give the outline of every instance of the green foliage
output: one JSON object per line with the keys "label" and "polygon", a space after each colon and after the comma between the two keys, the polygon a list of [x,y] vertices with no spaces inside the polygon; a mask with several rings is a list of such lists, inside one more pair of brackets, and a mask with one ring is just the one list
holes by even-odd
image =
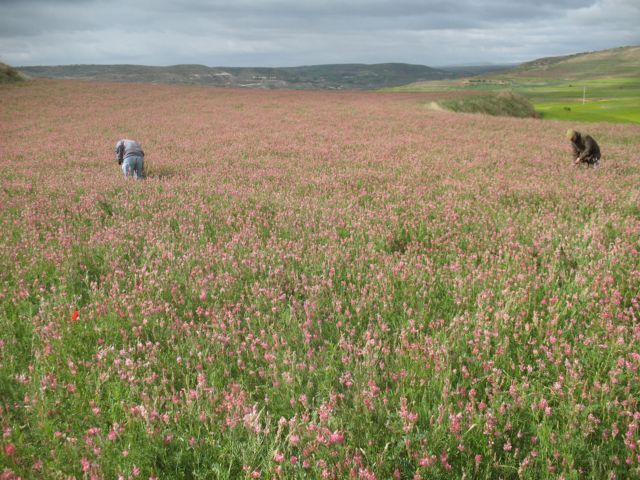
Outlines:
{"label": "green foliage", "polygon": [[18,71],[14,68],[10,66],[0,62],[0,84],[5,83],[11,83],[20,82],[25,80],[24,76]]}
{"label": "green foliage", "polygon": [[444,100],[439,102],[442,107],[451,111],[469,113],[479,113],[497,116],[509,116],[521,118],[532,117],[537,117],[534,107],[524,96],[508,91],[502,91],[497,93],[489,93],[473,96],[467,96],[451,100]]}
{"label": "green foliage", "polygon": [[179,174],[179,170],[178,166],[174,165],[158,165],[151,162],[146,162],[144,175],[148,178],[167,179]]}
{"label": "green foliage", "polygon": [[[207,120],[170,124],[184,133],[167,137],[207,153],[179,175],[150,175],[147,182],[126,182],[110,162],[96,176],[78,175],[75,166],[58,160],[66,142],[54,142],[41,154],[39,144],[23,159],[22,144],[7,156],[17,165],[36,157],[24,170],[4,168],[0,215],[0,403],[3,432],[0,472],[7,478],[190,478],[194,479],[363,477],[392,478],[477,479],[635,478],[640,471],[633,451],[638,441],[638,313],[639,229],[637,142],[635,126],[598,125],[594,135],[606,139],[612,160],[597,171],[560,166],[566,142],[553,124],[504,118],[428,114],[404,102],[376,102],[374,94],[341,94],[353,107],[338,121],[334,102],[317,102],[318,94],[282,93],[282,107],[259,92],[185,90],[199,95],[193,109],[216,110]],[[84,83],[58,95],[33,95],[32,108],[46,117],[48,100],[57,115],[62,102],[78,120],[69,136],[89,136],[84,110],[72,103],[98,98]],[[215,138],[201,134],[203,124],[222,116],[227,123],[235,111],[239,117]],[[244,141],[236,133],[248,117],[255,123]],[[272,127],[286,115],[298,115],[286,130]],[[140,117],[145,129],[158,129],[158,118]],[[135,107],[156,105],[156,96],[142,97]],[[109,86],[115,98],[131,87]],[[219,160],[244,156],[236,166]],[[480,136],[488,139],[483,150],[477,149]]]}

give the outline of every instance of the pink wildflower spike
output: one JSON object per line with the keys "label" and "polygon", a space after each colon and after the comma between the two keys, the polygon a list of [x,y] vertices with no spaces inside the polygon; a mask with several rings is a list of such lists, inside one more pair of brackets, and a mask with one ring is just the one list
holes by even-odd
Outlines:
{"label": "pink wildflower spike", "polygon": [[3,449],[6,456],[11,457],[14,455],[15,455],[16,449],[15,445],[11,443],[5,444]]}
{"label": "pink wildflower spike", "polygon": [[[37,315],[26,318],[39,340],[31,346],[39,366],[6,363],[8,377],[29,392],[16,402],[0,402],[4,477],[46,476],[49,468],[65,468],[54,451],[66,450],[79,478],[101,477],[105,455],[117,456],[112,477],[136,480],[153,475],[138,459],[151,446],[138,444],[126,459],[129,436],[121,425],[143,424],[155,442],[179,449],[200,446],[186,433],[193,418],[224,443],[247,437],[267,446],[238,475],[247,479],[258,468],[262,478],[319,477],[325,471],[334,479],[373,475],[431,477],[450,469],[493,478],[501,474],[494,457],[508,456],[528,469],[556,468],[556,477],[572,468],[569,460],[551,454],[590,441],[594,466],[602,470],[636,470],[640,462],[640,410],[633,394],[640,379],[638,268],[638,126],[601,122],[593,127],[610,159],[597,171],[566,169],[562,158],[568,147],[554,122],[436,112],[418,107],[438,98],[429,93],[259,91],[164,85],[83,84],[54,81],[1,89],[2,102],[13,124],[0,135],[2,181],[0,223],[7,231],[1,254],[13,260],[11,288],[0,283],[0,304],[42,297]],[[150,183],[125,185],[114,164],[99,159],[127,117],[149,147]],[[50,284],[49,269],[33,276],[34,265],[75,265],[94,254],[100,268],[89,273],[87,305],[45,300],[75,294]],[[60,431],[49,433],[52,446],[24,457],[17,419],[47,397],[46,416],[61,417]],[[375,439],[357,438],[376,419],[388,425],[383,442],[402,447],[419,472],[408,473]],[[131,388],[114,409],[90,394],[111,379]],[[578,419],[581,429],[533,438],[540,421]],[[67,420],[74,413],[60,407],[70,398],[87,409],[103,432]],[[0,358],[8,360],[29,336],[0,338]],[[69,329],[90,326],[87,355],[77,355],[80,338],[69,338]],[[325,367],[337,377],[330,384],[311,382]],[[436,410],[422,407],[422,396],[441,399]],[[598,359],[599,369],[588,368],[583,360]],[[131,476],[134,462],[143,470],[138,478]]]}
{"label": "pink wildflower spike", "polygon": [[330,434],[329,441],[329,445],[336,444],[343,444],[344,442],[344,436],[341,432],[335,431],[334,432]]}

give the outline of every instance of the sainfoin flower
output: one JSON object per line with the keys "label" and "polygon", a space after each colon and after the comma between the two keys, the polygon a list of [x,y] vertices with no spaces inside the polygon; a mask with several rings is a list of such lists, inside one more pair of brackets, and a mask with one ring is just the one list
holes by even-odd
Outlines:
{"label": "sainfoin flower", "polygon": [[344,436],[341,432],[335,431],[330,434],[328,443],[331,445],[334,444],[340,444],[344,443]]}
{"label": "sainfoin flower", "polygon": [[[579,127],[602,140],[604,159],[600,170],[573,169],[561,122],[442,112],[426,107],[442,93],[258,90],[188,86],[46,81],[0,86],[0,165],[0,310],[7,318],[0,340],[0,368],[12,394],[0,401],[5,477],[165,478],[189,468],[194,478],[219,475],[209,458],[219,454],[229,475],[260,478],[364,478],[499,477],[512,472],[550,471],[559,478],[640,478],[640,409],[637,401],[640,376],[639,218],[638,207],[640,132],[637,124],[595,123]],[[146,149],[147,182],[126,183],[109,150],[118,136],[136,136]],[[191,80],[224,81],[227,72]],[[573,454],[590,445],[588,462]]]}

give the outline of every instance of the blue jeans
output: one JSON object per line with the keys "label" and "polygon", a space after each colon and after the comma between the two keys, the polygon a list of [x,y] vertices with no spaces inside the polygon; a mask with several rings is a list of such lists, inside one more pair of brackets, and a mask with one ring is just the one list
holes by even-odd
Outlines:
{"label": "blue jeans", "polygon": [[132,155],[124,158],[122,165],[122,169],[125,176],[126,177],[132,176],[139,180],[143,180],[144,170],[144,156],[139,156]]}

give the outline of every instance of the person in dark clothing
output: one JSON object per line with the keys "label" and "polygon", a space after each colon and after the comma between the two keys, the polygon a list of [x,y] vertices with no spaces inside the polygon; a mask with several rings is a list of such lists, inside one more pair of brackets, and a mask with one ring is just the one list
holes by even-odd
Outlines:
{"label": "person in dark clothing", "polygon": [[601,159],[601,154],[599,146],[595,140],[589,135],[583,135],[579,132],[569,129],[566,135],[571,142],[574,156],[574,163],[578,165],[582,163],[592,167],[598,167]]}
{"label": "person in dark clothing", "polygon": [[141,181],[144,177],[144,152],[141,146],[137,141],[126,139],[121,139],[116,143],[115,151],[118,163],[122,168],[125,177],[133,176],[133,177]]}

